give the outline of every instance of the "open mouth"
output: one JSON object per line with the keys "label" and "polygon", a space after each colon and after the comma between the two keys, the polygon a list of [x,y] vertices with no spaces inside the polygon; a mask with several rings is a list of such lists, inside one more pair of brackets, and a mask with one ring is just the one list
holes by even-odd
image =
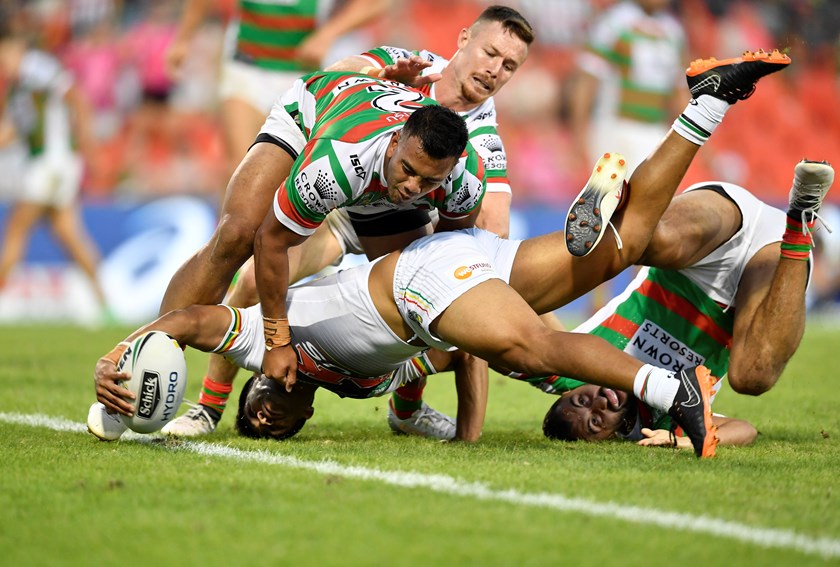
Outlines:
{"label": "open mouth", "polygon": [[492,87],[488,84],[480,79],[476,77],[473,77],[474,82],[478,85],[479,88],[487,92],[492,92]]}
{"label": "open mouth", "polygon": [[623,401],[621,397],[627,397],[619,395],[624,393],[622,392],[617,392],[609,388],[601,388],[599,393],[606,398],[609,408],[613,411],[617,411],[622,408]]}

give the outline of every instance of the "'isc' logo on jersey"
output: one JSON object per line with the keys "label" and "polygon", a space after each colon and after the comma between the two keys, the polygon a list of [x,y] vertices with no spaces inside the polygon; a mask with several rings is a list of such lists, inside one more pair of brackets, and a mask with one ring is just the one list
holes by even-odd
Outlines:
{"label": "'isc' logo on jersey", "polygon": [[353,167],[357,177],[361,179],[366,179],[366,172],[364,168],[361,164],[361,160],[357,154],[353,154],[349,156],[350,158],[350,162]]}

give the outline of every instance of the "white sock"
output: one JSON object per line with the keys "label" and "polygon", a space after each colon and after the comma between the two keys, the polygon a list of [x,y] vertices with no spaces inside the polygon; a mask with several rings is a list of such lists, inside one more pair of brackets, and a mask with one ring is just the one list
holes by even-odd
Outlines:
{"label": "white sock", "polygon": [[675,378],[674,373],[665,369],[646,364],[642,366],[635,376],[633,388],[633,392],[638,399],[650,406],[660,410],[666,411],[671,407],[680,385],[680,381]]}
{"label": "white sock", "polygon": [[675,132],[694,144],[702,146],[709,138],[714,130],[721,122],[726,112],[731,105],[725,101],[708,95],[701,95],[696,99],[692,99],[683,112],[673,123],[672,128]]}

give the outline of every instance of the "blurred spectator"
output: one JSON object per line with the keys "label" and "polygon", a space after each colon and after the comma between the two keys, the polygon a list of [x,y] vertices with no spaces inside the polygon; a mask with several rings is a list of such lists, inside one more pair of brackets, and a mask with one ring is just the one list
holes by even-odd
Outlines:
{"label": "blurred spectator", "polygon": [[629,174],[645,158],[667,132],[673,120],[688,99],[684,85],[684,69],[686,65],[685,36],[680,23],[670,11],[668,0],[624,0],[602,13],[592,25],[586,47],[578,57],[578,72],[575,76],[570,97],[570,125],[582,162],[588,166],[594,163],[598,155],[606,151],[618,151],[627,158]]}
{"label": "blurred spectator", "polygon": [[8,124],[13,124],[16,131],[26,144],[28,153],[18,194],[9,214],[0,252],[0,289],[4,286],[9,274],[22,257],[32,231],[40,220],[46,220],[70,257],[88,277],[101,304],[105,307],[105,298],[96,276],[98,253],[82,224],[77,205],[77,199],[84,164],[75,146],[84,155],[93,151],[93,141],[89,131],[90,119],[87,104],[67,71],[50,54],[29,48],[19,29],[12,29],[19,22],[9,14],[1,14],[0,19],[0,84],[2,88],[0,123],[6,128],[5,137],[9,136]]}
{"label": "blurred spectator", "polygon": [[[232,23],[228,36],[234,38],[229,52],[224,59],[219,88],[222,126],[227,154],[228,173],[232,174],[254,140],[275,99],[292,85],[295,79],[309,70],[319,69],[331,46],[340,36],[383,15],[389,4],[389,0],[347,0],[333,11],[333,0],[247,2],[243,0],[238,2],[237,20]],[[170,76],[185,78],[180,72],[195,35],[210,8],[209,0],[186,0],[178,30],[167,56]]]}

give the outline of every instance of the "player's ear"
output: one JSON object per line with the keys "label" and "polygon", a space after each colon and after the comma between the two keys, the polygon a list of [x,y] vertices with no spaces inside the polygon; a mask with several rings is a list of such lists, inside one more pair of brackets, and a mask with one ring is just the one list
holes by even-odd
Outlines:
{"label": "player's ear", "polygon": [[457,46],[459,50],[464,48],[469,42],[471,34],[469,28],[462,28],[458,36],[457,42]]}

